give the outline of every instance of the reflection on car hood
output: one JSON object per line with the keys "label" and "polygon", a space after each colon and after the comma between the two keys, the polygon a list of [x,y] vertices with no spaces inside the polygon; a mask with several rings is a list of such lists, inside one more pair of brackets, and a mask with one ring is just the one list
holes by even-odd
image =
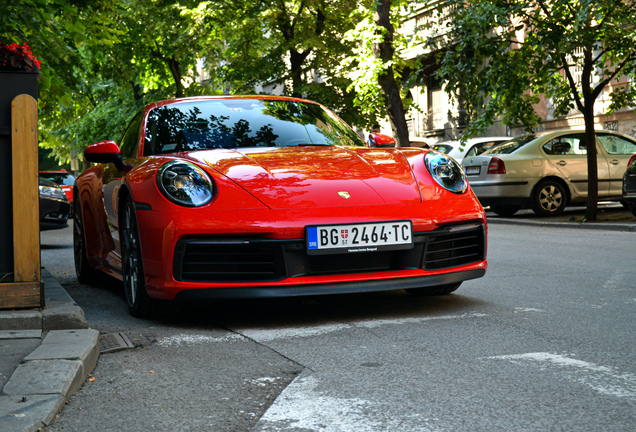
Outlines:
{"label": "reflection on car hood", "polygon": [[330,146],[308,146],[300,147],[256,148],[233,150],[218,150],[191,152],[189,156],[201,163],[206,164],[233,180],[271,208],[320,207],[337,207],[359,205],[395,204],[422,201],[413,173],[408,162],[398,149],[376,149]]}

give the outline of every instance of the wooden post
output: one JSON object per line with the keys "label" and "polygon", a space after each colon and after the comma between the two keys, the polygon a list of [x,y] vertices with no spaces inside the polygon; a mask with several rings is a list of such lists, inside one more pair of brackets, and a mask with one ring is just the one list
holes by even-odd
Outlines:
{"label": "wooden post", "polygon": [[0,285],[3,291],[0,297],[0,308],[27,308],[44,306],[43,285],[41,281],[40,266],[39,207],[38,172],[38,125],[37,102],[31,95],[21,94],[14,98],[11,105],[12,170],[13,212],[14,282]]}

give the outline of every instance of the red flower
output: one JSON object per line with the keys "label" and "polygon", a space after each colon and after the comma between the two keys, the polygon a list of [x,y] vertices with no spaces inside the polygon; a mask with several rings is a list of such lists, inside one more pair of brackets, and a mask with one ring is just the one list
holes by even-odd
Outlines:
{"label": "red flower", "polygon": [[41,63],[32,53],[26,42],[22,45],[18,45],[16,42],[10,44],[0,43],[0,70],[12,71],[35,72],[39,75]]}

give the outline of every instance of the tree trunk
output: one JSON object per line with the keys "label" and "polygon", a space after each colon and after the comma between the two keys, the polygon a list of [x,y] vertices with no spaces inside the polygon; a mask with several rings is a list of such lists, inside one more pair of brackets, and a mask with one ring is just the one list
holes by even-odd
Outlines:
{"label": "tree trunk", "polygon": [[176,60],[174,56],[171,58],[166,60],[176,85],[176,89],[175,96],[177,98],[183,97],[184,93],[184,89],[182,81],[182,76],[180,70],[180,62]]}
{"label": "tree trunk", "polygon": [[594,100],[590,101],[585,101],[585,108],[583,112],[585,124],[585,135],[587,147],[588,181],[588,199],[585,220],[593,222],[597,220],[598,194],[598,171],[597,158],[596,137],[594,127]]}
{"label": "tree trunk", "polygon": [[[395,81],[393,67],[389,66],[378,78],[378,82],[380,86],[385,94],[385,105],[394,137],[398,147],[409,147],[410,143],[407,123],[405,119],[406,113],[402,101],[399,87]],[[376,4],[377,17],[376,18],[376,26],[385,28],[383,42],[377,44],[373,44],[372,48],[375,57],[382,60],[385,64],[392,61],[394,53],[393,40],[394,29],[390,21],[390,16],[391,0],[378,0]]]}
{"label": "tree trunk", "polygon": [[303,96],[300,89],[304,84],[302,77],[302,67],[303,63],[311,51],[309,49],[302,53],[300,53],[294,49],[290,49],[290,64],[291,68],[290,73],[292,80],[292,97],[301,97]]}

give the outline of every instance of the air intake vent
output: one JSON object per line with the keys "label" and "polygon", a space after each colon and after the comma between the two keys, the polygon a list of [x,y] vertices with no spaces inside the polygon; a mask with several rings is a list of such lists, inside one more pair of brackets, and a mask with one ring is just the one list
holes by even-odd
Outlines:
{"label": "air intake vent", "polygon": [[424,263],[425,270],[434,270],[441,269],[469,264],[484,260],[485,249],[483,228],[479,227],[474,229],[452,233],[445,233],[429,237],[427,242]]}
{"label": "air intake vent", "polygon": [[281,267],[284,269],[282,246],[246,242],[238,244],[197,241],[185,242],[177,245],[177,254],[175,261],[175,279],[192,282],[253,282],[279,280],[285,278],[284,271],[280,271]]}

